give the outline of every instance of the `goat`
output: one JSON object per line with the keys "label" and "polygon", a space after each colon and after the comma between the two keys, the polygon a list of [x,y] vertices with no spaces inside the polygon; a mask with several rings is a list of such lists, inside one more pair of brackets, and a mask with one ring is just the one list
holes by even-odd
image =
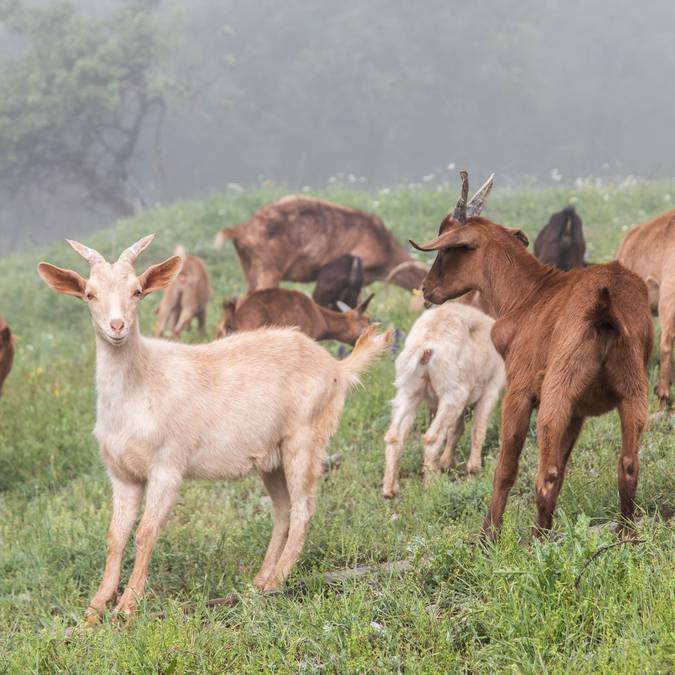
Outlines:
{"label": "goat", "polygon": [[365,311],[373,297],[372,293],[363,303],[352,309],[338,301],[341,311],[334,311],[319,305],[302,292],[285,289],[266,289],[247,296],[238,302],[234,300],[228,301],[224,304],[224,317],[219,326],[217,338],[235,331],[250,331],[264,326],[297,327],[304,333],[315,340],[323,340],[332,339],[353,345],[371,322]]}
{"label": "goat", "polygon": [[661,328],[659,351],[660,355],[659,376],[656,391],[662,409],[672,411],[672,401],[670,393],[673,353],[673,348],[675,341],[675,209],[633,229],[628,233],[620,246],[617,256],[619,262],[640,276],[647,285],[652,313],[659,316]]}
{"label": "goat", "polygon": [[156,311],[159,321],[155,336],[162,336],[167,328],[174,337],[178,337],[184,328],[189,327],[193,319],[197,319],[200,332],[204,336],[210,288],[209,278],[204,262],[198,257],[186,254],[185,249],[181,246],[177,246],[173,254],[184,259],[181,271],[164,292],[162,300]]}
{"label": "goat", "polygon": [[539,464],[536,483],[537,503],[537,535],[549,529],[568,459],[587,416],[601,415],[617,407],[621,421],[622,444],[618,465],[618,482],[621,510],[625,525],[633,519],[639,470],[639,440],[647,417],[648,395],[647,365],[653,344],[654,330],[649,313],[646,284],[639,277],[616,262],[563,272],[540,263],[522,244],[528,241],[521,229],[504,227],[481,217],[479,209],[467,209],[468,175],[462,172],[462,195],[454,212],[445,216],[437,238],[421,246],[411,242],[418,250],[438,252],[423,285],[425,299],[437,305],[477,288],[497,317],[491,332],[493,343],[505,361],[508,384],[502,403],[501,446],[494,478],[492,500],[482,531],[493,539],[500,526],[509,491],[515,481],[520,453],[527,434],[532,410],[539,407],[537,422]]}
{"label": "goat", "polygon": [[[470,456],[466,468],[470,475],[481,470],[481,451],[485,438],[489,418],[496,404],[505,381],[504,363],[491,342],[490,331],[494,321],[479,310],[460,303],[449,302],[425,312],[414,324],[406,340],[405,347],[396,360],[396,395],[392,402],[392,420],[385,437],[386,446],[385,453],[386,463],[382,491],[384,497],[391,498],[396,495],[396,474],[406,437],[415,419],[416,409],[425,401],[433,414],[433,420],[424,436],[424,469],[427,476],[432,472],[448,469],[453,463],[455,447],[463,432],[465,410],[474,409],[474,415]],[[440,450],[445,441],[445,448],[439,458]]]}
{"label": "goat", "polygon": [[337,303],[341,302],[350,307],[354,307],[358,304],[358,300],[364,280],[363,265],[360,257],[349,254],[345,254],[334,259],[319,271],[312,297],[317,304],[333,310],[339,310]]}
{"label": "goat", "polygon": [[[385,278],[388,272],[400,263],[412,259],[377,216],[320,199],[291,195],[265,206],[255,212],[247,222],[234,228],[225,228],[216,233],[213,246],[220,248],[226,240],[233,240],[247,284],[247,293],[277,287],[282,280],[301,282],[313,282],[321,270],[336,257],[346,254],[361,257],[365,284]],[[424,275],[421,270],[409,269],[404,273],[398,274],[396,283],[409,290],[419,286]]]}
{"label": "goat", "polygon": [[264,561],[253,582],[264,591],[276,589],[286,578],[301,553],[315,503],[315,491],[330,436],[336,431],[348,390],[371,361],[389,347],[391,330],[376,336],[372,326],[362,334],[350,356],[340,362],[297,329],[266,329],[238,334],[209,344],[193,345],[141,336],[136,308],[143,297],[169,285],[181,269],[182,259],[176,255],[136,275],[133,266],[138,256],[153,240],[152,234],[126,249],[114,264],[107,263],[99,253],[77,242],[68,242],[90,265],[90,277],[43,262],[38,265],[39,276],[55,291],[80,298],[88,304],[96,339],[97,422],[94,430],[112,485],[113,512],[108,535],[108,551],[101,585],[87,607],[88,620],[95,622],[117,590],[123,554],[145,491],[145,509],[136,533],[136,558],[129,582],[115,609],[130,615],[145,586],[153,547],[186,479],[237,478],[258,470],[274,507],[272,534]]}
{"label": "goat", "polygon": [[0,395],[2,395],[2,389],[5,381],[10,372],[13,363],[14,355],[14,339],[4,317],[0,316]]}
{"label": "goat", "polygon": [[534,254],[542,263],[555,266],[562,270],[567,270],[585,266],[584,258],[586,247],[581,219],[575,211],[574,206],[569,206],[558,212],[553,214],[546,225],[539,233],[534,244]]}

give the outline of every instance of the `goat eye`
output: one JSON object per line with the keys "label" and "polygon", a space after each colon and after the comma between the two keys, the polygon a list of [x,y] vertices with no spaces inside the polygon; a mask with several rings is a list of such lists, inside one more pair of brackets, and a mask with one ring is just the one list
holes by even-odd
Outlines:
{"label": "goat eye", "polygon": [[141,289],[137,289],[134,293],[134,297],[138,298],[142,297],[142,291]]}
{"label": "goat eye", "polygon": [[95,297],[91,292],[87,292],[85,296],[85,298],[87,301],[91,301],[95,299]]}

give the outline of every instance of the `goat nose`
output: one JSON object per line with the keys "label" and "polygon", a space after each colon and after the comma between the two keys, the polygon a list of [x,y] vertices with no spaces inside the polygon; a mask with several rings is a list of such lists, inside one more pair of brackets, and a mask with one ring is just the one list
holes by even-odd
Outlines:
{"label": "goat nose", "polygon": [[110,320],[110,327],[115,331],[121,331],[124,327],[125,324],[123,319],[114,319]]}

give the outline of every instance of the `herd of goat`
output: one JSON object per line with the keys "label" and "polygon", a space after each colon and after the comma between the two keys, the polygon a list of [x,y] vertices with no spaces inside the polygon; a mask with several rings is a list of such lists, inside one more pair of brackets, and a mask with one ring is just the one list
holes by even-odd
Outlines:
{"label": "herd of goat", "polygon": [[[496,224],[480,215],[492,186],[492,177],[468,200],[468,175],[464,171],[458,205],[443,219],[437,238],[413,247],[437,254],[431,268],[412,258],[375,215],[317,199],[294,195],[265,206],[239,227],[220,230],[214,245],[233,241],[247,283],[246,296],[226,301],[216,341],[198,345],[141,336],[136,306],[145,295],[163,289],[156,334],[177,336],[195,320],[204,333],[210,286],[205,264],[179,246],[172,257],[136,275],[134,263],[154,237],[149,235],[127,248],[113,264],[80,242],[68,242],[90,265],[89,277],[43,262],[37,267],[41,277],[55,291],[82,299],[88,306],[96,337],[97,420],[94,432],[112,485],[112,511],[103,579],[86,612],[95,623],[116,595],[123,556],[145,494],[145,508],[136,532],[136,557],[129,581],[115,608],[130,615],[145,588],[152,549],[186,479],[236,478],[259,472],[273,504],[273,528],[268,548],[254,583],[265,592],[279,588],[302,552],[329,440],[338,425],[347,394],[370,363],[391,347],[392,329],[378,334],[366,311],[372,295],[360,302],[362,287],[378,279],[398,285],[411,292],[411,306],[421,311],[397,359],[391,422],[385,436],[384,497],[397,495],[397,467],[420,404],[427,403],[432,419],[423,437],[425,477],[453,465],[455,447],[463,432],[467,410],[473,410],[471,447],[466,473],[479,472],[487,425],[502,391],[500,448],[489,509],[482,528],[485,537],[496,537],[533,413],[537,408],[536,536],[549,529],[569,457],[586,418],[618,409],[622,440],[617,470],[622,524],[630,527],[639,472],[639,442],[648,414],[648,364],[655,336],[650,310],[661,319],[660,372],[656,391],[661,407],[669,410],[672,349],[675,336],[675,210],[631,230],[620,247],[616,262],[587,264],[581,219],[570,206],[553,215],[537,238],[532,256],[524,231]],[[0,317],[0,387],[11,366],[14,339]],[[333,339],[356,346],[344,359],[336,359],[315,340]],[[281,281],[316,282],[312,296],[278,287]]]}

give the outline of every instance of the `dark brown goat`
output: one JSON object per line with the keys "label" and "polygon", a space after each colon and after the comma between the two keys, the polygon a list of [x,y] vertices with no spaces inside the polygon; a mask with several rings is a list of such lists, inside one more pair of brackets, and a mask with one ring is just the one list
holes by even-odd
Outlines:
{"label": "dark brown goat", "polygon": [[14,355],[14,339],[4,317],[0,316],[0,396],[2,393],[2,388],[12,366]]}
{"label": "dark brown goat", "polygon": [[617,262],[564,272],[542,264],[521,244],[528,241],[522,230],[500,226],[484,218],[470,217],[463,221],[450,214],[442,221],[438,238],[416,248],[425,251],[439,251],[423,286],[425,299],[437,304],[477,289],[498,317],[492,330],[492,340],[506,362],[508,389],[502,403],[501,446],[494,478],[493,497],[482,530],[492,538],[500,528],[509,490],[516,479],[520,454],[527,434],[532,410],[539,407],[537,422],[539,465],[536,483],[537,501],[537,534],[549,528],[569,457],[586,417],[600,415],[617,407],[621,421],[622,444],[618,466],[618,482],[621,510],[625,522],[632,520],[639,469],[639,439],[647,417],[648,393],[647,363],[653,346],[654,333],[644,281]]}
{"label": "dark brown goat", "polygon": [[334,311],[319,305],[304,293],[286,289],[265,289],[251,294],[240,301],[232,300],[224,303],[224,317],[219,326],[217,337],[222,337],[232,332],[252,330],[265,326],[297,327],[305,334],[316,340],[333,339],[353,345],[361,334],[371,322],[365,312],[373,296],[372,294],[356,308],[345,311]]}
{"label": "dark brown goat", "polygon": [[[412,260],[377,216],[323,200],[302,196],[288,196],[257,210],[246,223],[234,228],[225,228],[216,235],[214,244],[218,249],[228,238],[234,242],[247,283],[248,292],[277,287],[280,281],[310,282],[315,280],[321,269],[337,257],[346,254],[357,256],[362,260],[365,284],[385,278],[388,272],[400,263]],[[396,283],[409,290],[418,287],[425,273],[421,270],[412,267],[397,276]]]}
{"label": "dark brown goat", "polygon": [[358,299],[364,282],[363,265],[360,257],[346,254],[335,259],[321,269],[318,275],[312,297],[317,304],[335,310],[339,310],[337,303],[341,302],[353,309],[358,303]]}
{"label": "dark brown goat", "polygon": [[574,206],[569,206],[549,217],[549,221],[539,233],[534,244],[534,254],[542,263],[555,266],[562,270],[568,270],[585,266],[584,258],[586,247],[581,219],[575,211]]}

